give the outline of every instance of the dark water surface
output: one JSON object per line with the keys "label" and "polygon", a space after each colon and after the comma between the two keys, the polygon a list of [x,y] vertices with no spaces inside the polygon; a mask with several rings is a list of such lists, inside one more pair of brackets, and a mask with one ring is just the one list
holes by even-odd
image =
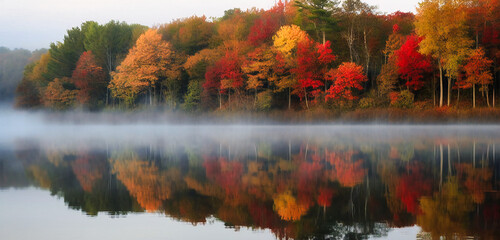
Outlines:
{"label": "dark water surface", "polygon": [[494,239],[500,235],[500,162],[500,126],[355,126],[230,126],[86,125],[24,124],[22,120],[4,119],[0,141],[0,239],[368,239],[463,238]]}

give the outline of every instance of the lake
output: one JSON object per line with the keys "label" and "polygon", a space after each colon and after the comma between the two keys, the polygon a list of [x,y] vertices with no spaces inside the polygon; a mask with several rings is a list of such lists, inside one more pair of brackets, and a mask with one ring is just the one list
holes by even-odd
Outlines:
{"label": "lake", "polygon": [[232,125],[167,125],[144,123],[107,124],[103,123],[76,124],[55,122],[38,114],[19,113],[15,116],[3,115],[0,121],[0,218],[0,239],[286,239],[394,239],[467,238],[494,239],[500,235],[500,211],[499,172],[500,126],[478,125],[425,126],[387,125],[266,125],[254,126]]}

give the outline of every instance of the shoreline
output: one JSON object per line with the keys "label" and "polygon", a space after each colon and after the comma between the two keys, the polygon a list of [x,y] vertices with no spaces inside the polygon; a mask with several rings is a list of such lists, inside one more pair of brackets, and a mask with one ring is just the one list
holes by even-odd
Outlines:
{"label": "shoreline", "polygon": [[162,109],[141,109],[129,111],[110,110],[98,111],[75,110],[71,111],[20,110],[9,108],[7,112],[37,115],[45,121],[53,123],[92,124],[104,124],[123,125],[139,123],[157,125],[165,124],[180,125],[297,125],[355,125],[366,124],[389,125],[470,125],[474,124],[487,125],[500,125],[500,108],[455,109],[449,108],[419,109],[376,108],[341,112],[337,111],[328,111],[324,109],[316,109],[305,111],[299,111],[277,110],[266,112],[236,111],[224,111],[189,113]]}

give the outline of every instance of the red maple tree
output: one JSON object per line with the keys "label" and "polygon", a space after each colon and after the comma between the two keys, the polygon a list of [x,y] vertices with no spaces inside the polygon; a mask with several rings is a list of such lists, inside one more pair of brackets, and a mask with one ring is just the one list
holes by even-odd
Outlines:
{"label": "red maple tree", "polygon": [[398,51],[396,51],[398,70],[398,72],[401,76],[401,78],[406,80],[406,85],[408,89],[417,90],[421,89],[425,83],[422,80],[425,73],[432,71],[430,58],[418,52],[419,45],[423,38],[415,35],[409,35],[404,43]]}
{"label": "red maple tree", "polygon": [[327,74],[327,79],[335,82],[330,88],[325,96],[325,100],[332,99],[336,100],[341,98],[349,100],[353,100],[359,98],[356,96],[354,96],[352,91],[354,87],[354,89],[363,90],[362,82],[366,82],[368,79],[363,73],[363,67],[351,62],[345,62],[340,65],[338,69],[336,70],[331,69]]}
{"label": "red maple tree", "polygon": [[73,72],[71,80],[79,90],[76,97],[79,103],[84,105],[91,106],[95,105],[100,98],[102,98],[105,93],[106,89],[106,74],[102,67],[97,64],[94,54],[90,51],[85,51],[80,57]]}
{"label": "red maple tree", "polygon": [[258,46],[263,43],[271,39],[278,29],[279,29],[280,25],[279,21],[284,17],[283,9],[283,3],[269,10],[264,12],[261,17],[257,18],[254,22],[252,27],[250,28],[250,32],[248,36],[248,41],[254,46]]}
{"label": "red maple tree", "polygon": [[228,51],[225,56],[218,60],[214,65],[207,68],[205,75],[205,81],[203,87],[206,92],[210,94],[215,94],[215,93],[219,95],[219,107],[223,106],[222,105],[222,99],[221,101],[222,94],[230,93],[230,90],[238,91],[244,85],[243,77],[240,60],[236,52]]}
{"label": "red maple tree", "polygon": [[298,43],[297,50],[297,66],[292,71],[297,77],[298,83],[293,92],[301,98],[305,99],[307,108],[309,107],[308,98],[312,98],[313,102],[315,102],[316,98],[322,91],[320,87],[324,86],[323,80],[324,80],[328,65],[336,59],[332,52],[331,47],[331,43],[328,41],[323,44],[316,43],[310,38]]}

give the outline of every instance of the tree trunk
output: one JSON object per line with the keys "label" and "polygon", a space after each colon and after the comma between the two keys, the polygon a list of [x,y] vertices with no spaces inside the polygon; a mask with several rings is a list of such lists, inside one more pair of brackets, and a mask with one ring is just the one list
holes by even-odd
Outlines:
{"label": "tree trunk", "polygon": [[473,107],[474,109],[476,105],[475,102],[476,102],[475,99],[475,95],[476,93],[475,88],[475,84],[471,84],[473,85]]}
{"label": "tree trunk", "polygon": [[221,94],[220,90],[218,91],[219,93],[218,92],[219,100],[219,109],[223,108],[222,107],[222,103]]}
{"label": "tree trunk", "polygon": [[487,106],[490,107],[489,98],[489,91],[488,90],[484,91],[486,92],[485,95],[486,93]]}
{"label": "tree trunk", "polygon": [[156,92],[156,90],[154,86],[152,90],[152,96],[153,94],[152,99],[152,105],[156,105],[157,101]]}
{"label": "tree trunk", "polygon": [[440,94],[439,107],[442,107],[443,105],[443,72],[442,65],[440,60],[438,60],[439,62],[440,79]]}
{"label": "tree trunk", "polygon": [[291,108],[291,91],[289,87],[288,89],[288,110],[292,109]]}
{"label": "tree trunk", "polygon": [[475,165],[476,161],[476,142],[474,139],[473,144],[473,168],[475,168],[476,164]]}
{"label": "tree trunk", "polygon": [[447,147],[448,149],[448,177],[451,176],[451,169],[452,171],[451,166],[451,149],[449,143]]}
{"label": "tree trunk", "polygon": [[456,102],[457,108],[459,106],[460,96],[460,88],[457,88],[457,104]]}
{"label": "tree trunk", "polygon": [[304,88],[305,96],[306,108],[309,109],[307,95],[307,90],[305,89]]}
{"label": "tree trunk", "polygon": [[323,42],[323,46],[326,42],[326,36],[325,31],[322,31]]}
{"label": "tree trunk", "polygon": [[350,62],[354,62],[353,57],[353,47],[354,39],[353,32],[354,24],[355,23],[351,22],[351,26],[349,27],[348,34],[345,34],[344,37],[346,40],[348,45],[350,57]]}
{"label": "tree trunk", "polygon": [[317,26],[315,22],[313,22],[314,27],[316,36],[316,39],[319,41],[320,40],[319,31]]}
{"label": "tree trunk", "polygon": [[365,28],[363,32],[364,38],[364,43],[366,58],[366,67],[365,72],[366,70],[366,75],[368,76],[370,60],[370,54],[367,42],[367,33]]}
{"label": "tree trunk", "polygon": [[436,82],[434,71],[433,73],[432,89],[433,99],[433,105],[435,108],[436,104],[436,84],[435,80]]}
{"label": "tree trunk", "polygon": [[440,144],[440,176],[439,191],[441,191],[442,187],[443,178],[442,174],[443,176],[443,146],[444,145]]}
{"label": "tree trunk", "polygon": [[291,140],[289,140],[288,143],[288,160],[291,161]]}
{"label": "tree trunk", "polygon": [[452,78],[450,77],[448,77],[448,84],[447,89],[448,89],[447,93],[448,91],[447,100],[447,105],[450,106],[451,98],[451,88]]}
{"label": "tree trunk", "polygon": [[255,108],[257,101],[257,88],[255,88],[255,93],[254,104],[254,108]]}
{"label": "tree trunk", "polygon": [[149,104],[151,107],[152,103],[152,94],[151,87],[149,87]]}

